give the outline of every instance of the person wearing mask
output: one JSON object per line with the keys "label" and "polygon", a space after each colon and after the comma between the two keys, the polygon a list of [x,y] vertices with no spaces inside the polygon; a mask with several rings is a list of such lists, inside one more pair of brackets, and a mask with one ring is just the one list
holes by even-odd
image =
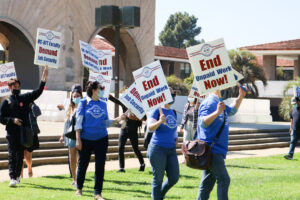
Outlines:
{"label": "person wearing mask", "polygon": [[[153,131],[153,135],[151,139],[150,143],[148,147],[147,154],[151,164],[153,172],[152,193],[152,200],[162,200],[168,191],[172,186],[176,184],[179,179],[179,167],[177,155],[176,151],[177,137],[177,120],[176,113],[171,108],[171,104],[173,104],[175,99],[176,93],[170,88],[173,99],[171,103],[165,105],[161,108],[161,112],[159,111],[160,109],[156,109],[149,115],[148,124],[149,130]],[[165,170],[167,174],[167,180],[163,183]]]}
{"label": "person wearing mask", "polygon": [[104,89],[98,81],[91,82],[91,81],[87,83],[87,97],[79,102],[78,108],[76,112],[76,147],[79,151],[79,156],[77,174],[77,188],[76,195],[81,196],[87,168],[88,167],[91,155],[93,152],[95,155],[95,176],[94,195],[95,199],[99,200],[103,200],[101,195],[103,186],[104,169],[108,144],[108,135],[107,128],[117,123],[121,120],[126,119],[124,114],[118,117],[113,120],[109,120],[108,115],[106,103],[98,98],[103,97]]}
{"label": "person wearing mask", "polygon": [[[120,169],[116,172],[125,172],[124,150],[128,137],[129,138],[133,149],[140,163],[140,166],[139,171],[144,171],[145,167],[145,165],[143,157],[138,147],[138,128],[142,126],[142,120],[139,120],[133,113],[129,112],[126,116],[125,122],[124,126],[121,126],[121,132],[119,138],[119,165]],[[117,99],[111,95],[109,95],[109,100],[121,106],[123,111],[124,114],[128,109],[124,104]]]}
{"label": "person wearing mask", "polygon": [[70,102],[69,103],[66,112],[64,127],[64,131],[59,140],[60,144],[64,142],[64,145],[68,147],[69,153],[69,157],[70,169],[73,180],[72,185],[76,186],[76,175],[77,159],[76,140],[66,137],[65,134],[68,130],[71,125],[72,119],[76,113],[77,107],[83,97],[82,93],[82,89],[80,85],[76,84],[72,86]]}
{"label": "person wearing mask", "polygon": [[[291,120],[290,131],[291,138],[289,152],[288,154],[283,157],[288,160],[292,160],[293,158],[295,148],[300,137],[300,99],[299,97],[295,97],[294,100],[295,103],[294,104],[291,112],[290,115]],[[293,100],[292,103],[293,105]]]}
{"label": "person wearing mask", "polygon": [[[234,115],[237,111],[246,93],[243,89],[239,88],[239,95],[232,107],[225,105],[225,103],[219,99],[218,95],[218,91],[212,93],[202,102],[200,106],[198,115],[197,136],[198,139],[204,141],[209,145],[213,147],[211,148],[212,156],[211,165],[208,170],[203,170],[201,182],[199,189],[197,200],[208,200],[211,192],[217,180],[217,196],[218,200],[228,200],[228,190],[230,182],[230,178],[225,165],[225,160],[228,149],[229,126],[228,117]],[[217,141],[215,141],[215,138],[219,131],[220,135]]]}
{"label": "person wearing mask", "polygon": [[17,79],[10,79],[8,82],[8,87],[11,92],[11,94],[8,98],[4,100],[0,109],[0,122],[6,126],[7,135],[6,137],[8,144],[8,153],[9,151],[8,160],[10,181],[9,186],[14,187],[20,183],[20,176],[22,168],[24,155],[24,148],[20,141],[21,141],[20,137],[21,133],[21,128],[30,126],[29,117],[30,107],[29,109],[29,104],[35,101],[42,93],[44,89],[46,82],[48,74],[48,66],[45,65],[39,88],[31,92],[21,94],[21,82]]}
{"label": "person wearing mask", "polygon": [[184,110],[182,117],[180,132],[182,133],[183,131],[183,140],[185,141],[189,141],[193,140],[196,130],[194,127],[194,114],[196,107],[195,107],[197,103],[197,98],[194,98],[190,96],[188,96],[188,103],[185,105]]}

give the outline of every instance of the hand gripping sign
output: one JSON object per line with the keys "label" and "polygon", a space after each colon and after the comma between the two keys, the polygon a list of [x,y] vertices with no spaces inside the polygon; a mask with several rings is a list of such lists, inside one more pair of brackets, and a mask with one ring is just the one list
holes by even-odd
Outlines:
{"label": "hand gripping sign", "polygon": [[39,28],[37,30],[36,44],[34,62],[35,65],[40,65],[44,66],[48,65],[49,67],[58,68],[59,66],[59,62],[60,50],[61,46],[62,34],[61,33],[48,30]]}
{"label": "hand gripping sign", "polygon": [[17,78],[14,64],[14,63],[12,62],[8,63],[0,65],[0,97],[10,95],[10,91],[8,87],[8,80],[12,78]]}
{"label": "hand gripping sign", "polygon": [[156,61],[139,69],[133,72],[133,75],[136,83],[136,87],[141,98],[143,105],[145,111],[149,111],[148,110],[157,108],[170,102],[173,100],[165,77],[160,63],[159,61]]}
{"label": "hand gripping sign", "polygon": [[101,74],[112,77],[113,76],[112,69],[112,51],[110,50],[98,50],[99,66],[99,70],[101,73]]}
{"label": "hand gripping sign", "polygon": [[99,61],[98,54],[98,50],[93,47],[89,44],[82,41],[78,41],[80,42],[80,46],[82,62],[83,66],[88,67],[90,69],[98,72],[99,70],[99,64],[98,59]]}
{"label": "hand gripping sign", "polygon": [[93,70],[89,70],[89,81],[98,81],[103,88],[104,86],[104,93],[103,97],[99,98],[102,100],[107,101],[108,99],[109,94],[110,90],[111,82],[111,77],[103,75],[98,72],[94,72]]}
{"label": "hand gripping sign", "polygon": [[138,92],[136,88],[136,83],[134,82],[124,93],[120,98],[120,101],[133,113],[141,120],[144,116],[146,114],[143,108],[143,106],[142,101]]}
{"label": "hand gripping sign", "polygon": [[194,73],[195,82],[200,94],[205,95],[217,90],[221,90],[237,85],[235,84],[244,77],[232,68],[228,54],[223,39],[219,39],[208,43],[201,44],[187,48],[187,52],[188,54],[192,69]]}

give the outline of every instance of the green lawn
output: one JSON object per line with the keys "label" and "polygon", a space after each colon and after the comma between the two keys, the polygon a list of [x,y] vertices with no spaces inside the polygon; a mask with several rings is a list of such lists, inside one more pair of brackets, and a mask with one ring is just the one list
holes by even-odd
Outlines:
{"label": "green lawn", "polygon": [[[231,184],[229,192],[229,199],[244,200],[285,200],[300,199],[300,154],[296,154],[294,161],[287,161],[281,156],[277,156],[258,158],[232,159],[226,161],[231,179]],[[71,185],[71,180],[66,176],[53,176],[38,178],[24,179],[20,185],[16,188],[8,188],[8,182],[0,183],[0,199],[11,200],[15,199],[20,200],[39,199],[43,200],[48,199],[91,199],[93,196],[93,173],[88,173],[84,188],[82,197],[75,197],[75,190]],[[105,173],[105,180],[104,184],[103,197],[108,200],[139,200],[150,199],[152,178],[151,169],[147,168],[145,172],[141,173],[136,169],[126,170],[126,174],[121,174],[111,171]],[[170,199],[177,200],[182,199],[191,200],[196,199],[201,176],[201,171],[190,169],[181,164],[180,172],[181,176],[179,181],[167,194],[166,199]],[[216,199],[216,190],[214,189],[211,195],[211,199]]]}

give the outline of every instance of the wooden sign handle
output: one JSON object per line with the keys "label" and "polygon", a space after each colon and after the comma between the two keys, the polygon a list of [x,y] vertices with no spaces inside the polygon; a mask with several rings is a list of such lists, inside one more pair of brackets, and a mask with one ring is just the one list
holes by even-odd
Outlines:
{"label": "wooden sign handle", "polygon": [[[159,110],[160,116],[163,115],[163,112],[161,107],[159,107]],[[166,122],[163,124],[166,125]]]}

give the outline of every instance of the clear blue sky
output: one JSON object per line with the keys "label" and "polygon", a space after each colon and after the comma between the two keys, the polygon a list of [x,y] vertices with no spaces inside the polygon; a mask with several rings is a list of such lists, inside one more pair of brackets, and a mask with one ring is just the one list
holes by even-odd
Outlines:
{"label": "clear blue sky", "polygon": [[243,46],[251,45],[295,39],[300,39],[300,0],[156,0],[156,11],[155,44],[158,45],[159,41],[158,37],[160,32],[162,31],[170,15],[176,12],[187,12],[194,15],[198,18],[198,26],[202,26],[202,30],[197,39],[203,39],[207,42],[223,37],[224,38],[227,49],[237,48]]}

